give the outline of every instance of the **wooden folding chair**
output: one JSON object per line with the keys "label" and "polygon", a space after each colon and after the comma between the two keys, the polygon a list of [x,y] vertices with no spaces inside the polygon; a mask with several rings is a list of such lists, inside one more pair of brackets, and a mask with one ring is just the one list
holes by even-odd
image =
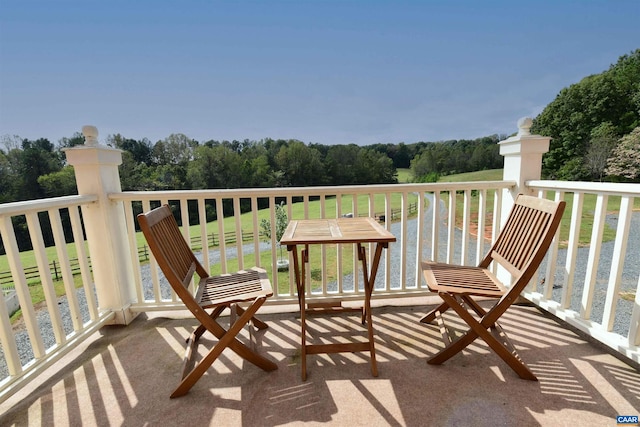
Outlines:
{"label": "wooden folding chair", "polygon": [[[171,395],[172,399],[186,394],[222,352],[227,347],[235,351],[238,355],[266,371],[277,370],[277,365],[243,344],[235,337],[250,320],[257,329],[264,329],[269,326],[253,316],[272,293],[271,285],[265,270],[255,267],[246,271],[216,276],[210,276],[197,259],[180,232],[178,225],[167,204],[146,213],[138,215],[138,221],[156,261],[173,289],[200,324],[187,340],[187,346],[183,365],[181,382]],[[193,357],[196,353],[198,340],[207,330],[218,338],[218,342],[200,362],[194,365]],[[226,307],[232,311],[229,329],[225,330],[216,320]],[[189,289],[195,272],[200,279],[193,295]],[[250,302],[245,310],[237,304],[243,302]],[[204,309],[212,309],[209,314]]]}
{"label": "wooden folding chair", "polygon": [[[445,348],[428,360],[428,364],[441,364],[471,344],[476,338],[481,337],[497,355],[502,358],[522,379],[538,380],[520,358],[515,349],[498,323],[499,319],[511,304],[515,302],[534,274],[545,255],[558,228],[565,206],[565,201],[556,202],[529,196],[519,195],[504,226],[491,249],[477,267],[455,265],[426,261],[421,263],[423,275],[430,290],[439,294],[444,301],[420,320],[424,323],[431,323],[436,320],[443,334]],[[470,328],[464,334],[452,342],[442,319],[442,313],[452,308]],[[504,286],[488,268],[493,260],[507,270],[513,276],[512,285],[508,287]],[[473,296],[498,299],[488,311],[479,305]]]}

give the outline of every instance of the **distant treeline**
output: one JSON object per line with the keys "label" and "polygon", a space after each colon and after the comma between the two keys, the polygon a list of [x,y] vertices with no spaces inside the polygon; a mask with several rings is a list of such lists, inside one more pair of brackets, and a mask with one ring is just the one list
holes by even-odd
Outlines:
{"label": "distant treeline", "polygon": [[[433,172],[439,175],[501,167],[502,161],[497,149],[498,135],[471,140],[405,144],[375,144],[371,146],[306,144],[298,140],[273,139],[233,141],[211,140],[200,142],[181,134],[173,134],[152,144],[148,139],[136,140],[117,134],[106,137],[107,146],[123,150],[123,162],[119,169],[123,190],[169,190],[308,186],[329,185],[356,185],[397,183],[397,169],[411,167],[416,175],[415,181],[424,181],[423,175]],[[18,136],[3,136],[0,141],[0,203],[77,194],[74,170],[66,162],[63,149],[85,143],[82,134],[77,133],[69,138],[63,138],[55,145],[45,138],[35,140],[23,139]],[[13,223],[21,250],[31,249],[25,218],[16,217]],[[45,213],[40,218],[46,245],[53,243],[50,227]],[[217,219],[215,206],[207,205],[207,220]],[[70,239],[71,234],[65,212],[61,212],[65,230]],[[225,212],[231,212],[231,207],[225,206]],[[427,164],[427,172],[422,170]]]}

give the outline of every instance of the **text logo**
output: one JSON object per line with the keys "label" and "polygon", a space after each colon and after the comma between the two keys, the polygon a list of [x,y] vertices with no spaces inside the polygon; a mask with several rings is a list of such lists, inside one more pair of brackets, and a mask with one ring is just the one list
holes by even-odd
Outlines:
{"label": "text logo", "polygon": [[637,416],[617,416],[617,424],[620,425],[639,425],[639,417]]}

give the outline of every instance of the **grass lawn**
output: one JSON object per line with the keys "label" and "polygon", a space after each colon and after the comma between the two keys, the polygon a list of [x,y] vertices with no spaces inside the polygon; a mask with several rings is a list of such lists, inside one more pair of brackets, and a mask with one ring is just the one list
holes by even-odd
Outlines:
{"label": "grass lawn", "polygon": [[401,168],[397,169],[397,175],[398,183],[402,184],[406,183],[410,183],[412,178],[412,174],[409,168]]}

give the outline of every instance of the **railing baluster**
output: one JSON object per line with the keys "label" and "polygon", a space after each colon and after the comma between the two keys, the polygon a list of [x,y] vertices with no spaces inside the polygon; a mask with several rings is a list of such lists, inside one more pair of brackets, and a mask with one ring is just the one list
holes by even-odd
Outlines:
{"label": "railing baluster", "polygon": [[[424,201],[425,193],[421,191],[418,192],[417,211],[417,218],[416,243],[415,266],[414,270],[415,278],[415,288],[420,288],[422,281],[420,264],[423,259],[424,233],[426,220],[424,212]],[[387,277],[387,282],[390,280]]]}
{"label": "railing baluster", "polygon": [[471,192],[469,189],[465,189],[463,195],[463,210],[462,231],[462,235],[460,265],[468,265],[468,257],[470,234],[469,230],[470,224],[470,216]]}
{"label": "railing baluster", "polygon": [[[89,258],[87,254],[86,246],[83,235],[82,225],[79,214],[78,207],[73,206],[69,208],[70,217],[78,262],[90,318],[93,322],[99,318],[98,307],[94,292],[92,274],[89,265]],[[134,245],[135,250],[132,250],[132,254],[136,257],[136,262],[133,264],[138,267],[138,280],[140,280],[139,262],[137,262],[137,250]],[[129,230],[135,230],[131,222]],[[141,282],[138,282],[137,288],[141,288]],[[135,233],[130,233],[133,237],[135,243]],[[130,203],[125,203],[125,206],[131,206]]]}
{"label": "railing baluster", "polygon": [[55,208],[48,211],[52,229],[57,256],[60,265],[61,273],[73,326],[75,332],[81,330],[83,321],[73,279],[73,274],[71,270],[63,228],[59,209]]}
{"label": "railing baluster", "polygon": [[478,210],[477,233],[477,240],[475,265],[479,265],[483,257],[485,252],[484,243],[484,236],[487,212],[486,211],[486,199],[487,193],[484,189],[478,191]]}
{"label": "railing baluster", "polygon": [[209,247],[207,227],[205,198],[198,198],[197,200],[198,218],[200,230],[201,239],[202,255],[203,266],[207,272],[211,272],[210,268]]}
{"label": "railing baluster", "polygon": [[447,251],[447,255],[446,262],[451,264],[454,263],[454,249],[455,235],[456,201],[456,190],[449,190],[448,218],[448,230]]}
{"label": "railing baluster", "polygon": [[244,256],[243,245],[242,230],[241,217],[240,198],[234,196],[233,201],[233,216],[235,220],[236,249],[237,255],[238,266],[238,270],[244,270]]}
{"label": "railing baluster", "polygon": [[401,217],[401,224],[400,241],[395,244],[400,243],[400,289],[406,290],[406,277],[407,271],[406,264],[407,254],[408,234],[407,230],[408,208],[408,194],[406,191],[401,193],[402,197],[402,201],[401,204],[402,208]]}
{"label": "railing baluster", "polygon": [[221,273],[226,274],[227,272],[226,247],[226,242],[224,226],[224,215],[223,200],[221,196],[215,198],[216,208],[216,213],[218,226],[219,242],[219,249],[221,269]]}
{"label": "railing baluster", "polygon": [[440,231],[440,206],[441,202],[440,197],[440,192],[436,190],[433,192],[432,207],[432,217],[431,256],[431,260],[437,262],[439,257],[439,247],[440,241],[439,237]]}
{"label": "railing baluster", "polygon": [[620,285],[628,239],[632,209],[633,208],[630,196],[622,196],[620,205],[617,228],[612,257],[611,262],[611,267],[606,296],[602,323],[607,331],[612,331],[615,315],[615,309],[619,296]]}
{"label": "railing baluster", "polygon": [[66,338],[62,323],[61,315],[58,306],[57,296],[54,287],[49,268],[49,263],[44,245],[44,240],[38,217],[38,212],[29,212],[26,216],[29,233],[32,242],[34,254],[40,275],[41,281],[46,303],[51,321],[53,333],[58,344],[65,342]]}
{"label": "railing baluster", "polygon": [[635,293],[634,304],[632,310],[628,340],[629,345],[634,346],[640,346],[640,276],[639,276],[637,285]]}
{"label": "railing baluster", "polygon": [[585,285],[582,297],[580,313],[582,318],[586,320],[590,320],[595,288],[595,284],[597,275],[598,263],[600,256],[601,243],[604,227],[606,213],[607,195],[600,193],[597,197],[596,205],[594,215],[594,220],[590,242],[591,242],[587,264],[587,271],[585,279]]}
{"label": "railing baluster", "polygon": [[579,240],[579,234],[581,226],[582,215],[584,199],[584,193],[580,192],[573,195],[572,212],[565,268],[565,281],[562,294],[561,307],[565,309],[569,308],[571,303],[571,299],[573,292],[573,284],[575,276],[575,270],[577,255]]}
{"label": "railing baluster", "polygon": [[[321,252],[320,262],[321,264],[321,274],[322,292],[323,296],[328,294],[328,272],[326,267],[327,265],[327,249],[326,245],[323,245],[319,248]],[[320,218],[326,218],[326,203],[325,196],[321,194],[320,199]]]}
{"label": "railing baluster", "polygon": [[[555,276],[556,270],[560,236],[560,230],[558,229],[549,248],[547,258],[547,265],[545,277],[544,290],[545,299],[551,299],[555,282]],[[559,201],[564,200],[564,193],[558,190],[555,194],[555,201]]]}
{"label": "railing baluster", "polygon": [[[3,237],[3,243],[9,265],[11,270],[16,292],[22,312],[22,315],[34,354],[35,358],[39,359],[44,356],[45,352],[42,336],[37,321],[36,316],[20,256],[15,233],[10,216],[5,216],[0,223],[0,233]],[[21,363],[15,347],[15,340],[12,333],[9,321],[6,326],[10,329],[6,338],[8,341],[11,336],[12,346],[3,342],[3,346],[9,369],[10,375],[16,375],[22,371]]]}
{"label": "railing baluster", "polygon": [[258,203],[257,196],[252,196],[250,199],[251,203],[252,223],[253,227],[253,231],[252,233],[253,237],[255,261],[254,264],[259,267],[262,266],[260,254],[260,244],[261,238],[259,230],[258,211]]}

